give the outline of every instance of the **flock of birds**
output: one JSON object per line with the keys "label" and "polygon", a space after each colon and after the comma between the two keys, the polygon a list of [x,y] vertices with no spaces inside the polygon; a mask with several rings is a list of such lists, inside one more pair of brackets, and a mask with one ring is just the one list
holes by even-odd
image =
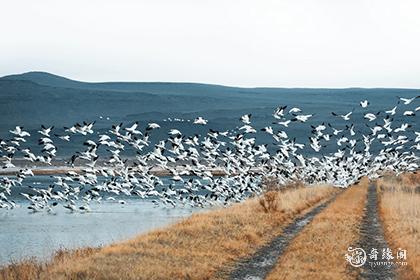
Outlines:
{"label": "flock of birds", "polygon": [[[16,175],[0,177],[0,208],[9,209],[20,206],[10,197],[14,190],[26,190],[19,194],[28,200],[30,211],[53,211],[59,204],[70,211],[90,212],[90,202],[113,201],[124,204],[128,197],[136,197],[171,206],[186,205],[202,207],[206,205],[223,204],[241,201],[252,195],[261,193],[264,189],[263,178],[272,178],[282,185],[298,180],[308,184],[329,184],[340,187],[347,187],[357,182],[364,176],[376,178],[388,170],[396,172],[415,172],[419,167],[420,133],[404,118],[415,118],[419,107],[409,111],[407,105],[415,104],[420,96],[410,98],[400,98],[395,107],[379,112],[369,112],[369,102],[365,100],[360,102],[364,123],[352,122],[353,112],[341,113],[332,112],[331,117],[341,119],[345,124],[341,127],[324,122],[311,126],[307,142],[299,142],[284,130],[290,126],[297,126],[313,118],[313,114],[305,114],[300,108],[281,106],[274,111],[272,124],[263,128],[253,127],[253,117],[250,113],[239,118],[240,124],[235,130],[221,131],[209,129],[205,135],[185,135],[177,128],[169,129],[167,139],[153,142],[149,139],[155,130],[162,129],[158,123],[149,123],[142,131],[137,121],[129,126],[115,125],[105,133],[94,132],[95,122],[85,122],[61,129],[64,133],[57,134],[54,127],[40,126],[38,144],[42,149],[38,154],[26,145],[31,134],[19,125],[10,131],[12,138],[0,140],[0,165],[4,171],[14,170]],[[57,150],[67,142],[73,141],[76,135],[84,137],[83,150],[75,152],[66,162],[69,171],[64,175],[50,176],[54,179],[48,188],[29,186],[22,188],[26,177],[34,176],[33,170],[27,165],[52,165],[57,157]],[[262,133],[270,137],[274,150],[266,144],[258,144],[257,135]],[[208,126],[208,121],[201,116],[190,122],[195,125]],[[398,127],[393,121],[397,116],[403,119]],[[17,160],[23,161],[26,165],[15,166]],[[324,153],[326,146],[334,151]],[[368,133],[362,133],[361,127],[367,129]]]}

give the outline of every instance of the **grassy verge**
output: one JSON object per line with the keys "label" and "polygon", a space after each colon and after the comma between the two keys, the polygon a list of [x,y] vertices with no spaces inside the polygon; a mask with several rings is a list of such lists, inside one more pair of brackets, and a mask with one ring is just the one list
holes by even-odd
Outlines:
{"label": "grassy verge", "polygon": [[29,259],[19,262],[14,262],[9,265],[4,267],[0,267],[0,279],[3,280],[24,280],[43,279],[42,276],[48,272],[54,267],[60,265],[66,265],[73,260],[82,258],[93,255],[95,253],[100,250],[97,248],[82,248],[84,249],[68,250],[61,250],[57,251],[50,261],[46,263],[42,263],[34,259]]}
{"label": "grassy verge", "polygon": [[418,190],[420,186],[420,174],[405,174],[398,177],[386,176],[378,181],[378,186],[380,194],[380,198],[379,207],[381,219],[384,225],[385,235],[391,247],[395,257],[398,247],[407,251],[407,266],[399,266],[397,271],[400,279],[420,279],[420,194]]}
{"label": "grassy verge", "polygon": [[213,279],[218,276],[217,272],[229,270],[229,266],[237,260],[253,253],[276,235],[280,234],[282,229],[297,215],[309,210],[313,206],[329,197],[338,190],[331,187],[321,186],[310,188],[287,189],[281,192],[268,192],[263,197],[250,199],[243,203],[226,208],[193,215],[189,218],[169,227],[151,232],[128,241],[108,246],[85,255],[67,256],[63,260],[43,265],[32,262],[28,264],[35,273],[27,277],[18,270],[24,266],[15,265],[14,269],[6,268],[0,271],[0,278],[7,279]]}
{"label": "grassy verge", "polygon": [[357,242],[359,237],[359,226],[362,220],[364,208],[366,203],[368,180],[364,178],[359,184],[348,189],[337,197],[335,201],[314,218],[312,222],[304,228],[300,234],[295,238],[267,278],[271,280],[278,279],[355,279],[355,274],[347,269],[347,263],[344,258],[347,248]]}

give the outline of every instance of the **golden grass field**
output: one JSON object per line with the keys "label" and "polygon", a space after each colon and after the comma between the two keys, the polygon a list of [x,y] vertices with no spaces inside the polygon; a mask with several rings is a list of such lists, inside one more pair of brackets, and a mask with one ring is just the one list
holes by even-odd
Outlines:
{"label": "golden grass field", "polygon": [[[268,190],[262,196],[249,199],[242,203],[193,215],[173,225],[149,232],[127,241],[114,244],[101,248],[87,248],[71,251],[60,251],[48,263],[41,263],[34,260],[24,261],[0,268],[0,279],[22,280],[39,279],[227,279],[230,272],[238,261],[251,255],[268,243],[298,216],[308,212],[318,205],[326,201],[339,192],[337,188],[326,186],[318,186],[306,187],[296,184],[280,190],[268,181]],[[354,245],[360,237],[360,226],[365,208],[369,180],[365,178],[360,183],[338,194],[335,200],[315,217],[291,242],[266,279],[357,279],[357,272],[348,265],[344,258],[344,254],[349,246]],[[394,252],[399,248],[406,248],[408,265],[397,270],[399,279],[420,279],[420,187],[420,174],[405,174],[400,176],[386,175],[376,181],[379,200],[378,208],[386,239]]]}
{"label": "golden grass field", "polygon": [[400,278],[409,280],[416,279],[420,279],[420,173],[415,174],[407,174],[397,177],[389,175],[378,180],[378,190],[380,194],[380,201],[379,206],[381,218],[383,222],[386,238],[390,243],[393,251],[395,252],[400,248],[407,250],[407,257],[408,267],[401,267],[398,271]]}

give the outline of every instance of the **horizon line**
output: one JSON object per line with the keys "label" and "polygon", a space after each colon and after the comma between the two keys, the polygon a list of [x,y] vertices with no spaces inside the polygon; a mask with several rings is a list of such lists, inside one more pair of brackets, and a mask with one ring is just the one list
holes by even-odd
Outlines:
{"label": "horizon line", "polygon": [[[74,82],[93,84],[121,83],[136,83],[165,84],[189,84],[202,85],[217,86],[231,88],[254,89],[324,89],[328,90],[361,89],[385,89],[420,90],[420,88],[408,87],[394,87],[372,86],[367,87],[365,86],[356,86],[334,87],[322,87],[300,86],[246,86],[242,86],[222,84],[208,82],[174,81],[161,81],[157,80],[151,81],[142,81],[126,80],[92,81],[82,80],[71,78],[67,76],[50,72],[39,70],[33,70],[25,72],[8,74],[0,77],[0,79],[6,80],[9,76],[21,76],[27,74],[33,73],[44,74],[67,80]],[[21,79],[21,81],[29,81],[26,79]]]}

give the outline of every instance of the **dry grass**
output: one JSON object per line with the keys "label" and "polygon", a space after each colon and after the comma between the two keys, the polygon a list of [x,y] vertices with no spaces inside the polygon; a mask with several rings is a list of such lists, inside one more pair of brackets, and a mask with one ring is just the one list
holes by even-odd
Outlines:
{"label": "dry grass", "polygon": [[279,211],[278,210],[279,205],[278,200],[278,192],[272,191],[265,193],[258,201],[261,206],[266,213]]}
{"label": "dry grass", "polygon": [[393,252],[397,252],[398,248],[407,249],[407,258],[408,266],[403,266],[398,269],[399,275],[401,279],[420,279],[420,246],[420,195],[417,190],[420,186],[420,174],[405,174],[397,177],[386,176],[378,181],[378,187],[380,191],[380,215],[384,225],[386,238],[390,244]]}
{"label": "dry grass", "polygon": [[347,263],[344,258],[347,248],[358,241],[359,237],[359,227],[362,221],[364,208],[366,203],[368,180],[364,178],[359,184],[348,189],[343,193],[339,195],[335,201],[323,211],[315,217],[311,223],[303,229],[301,233],[295,238],[278,262],[276,266],[267,278],[271,280],[276,279],[355,279],[356,275],[347,269]]}
{"label": "dry grass", "polygon": [[84,249],[66,250],[61,250],[57,251],[50,262],[45,263],[39,261],[35,259],[27,259],[23,261],[19,262],[15,262],[3,268],[0,268],[0,279],[14,279],[25,280],[42,279],[42,275],[51,270],[53,266],[60,265],[66,265],[69,261],[80,258],[83,258],[87,256],[90,256],[99,250],[98,248],[82,248]]}
{"label": "dry grass", "polygon": [[377,181],[378,188],[379,191],[388,192],[397,192],[416,193],[420,193],[420,172],[418,173],[408,173],[397,176],[391,173],[387,174]]}
{"label": "dry grass", "polygon": [[[86,256],[78,256],[41,267],[30,279],[182,279],[213,279],[224,276],[217,272],[228,271],[230,266],[237,260],[253,253],[260,247],[269,241],[276,235],[280,234],[285,225],[289,223],[295,216],[308,210],[313,206],[331,196],[337,190],[331,187],[321,186],[322,187],[292,189],[282,192],[268,193],[262,198],[255,198],[228,208],[210,211],[206,213],[195,214],[188,218],[172,226],[151,232],[128,241],[108,246]],[[10,273],[2,279],[24,279],[16,269],[6,268]],[[266,209],[262,207],[260,200],[270,199],[270,206]],[[26,269],[23,265],[19,265],[21,269]]]}

